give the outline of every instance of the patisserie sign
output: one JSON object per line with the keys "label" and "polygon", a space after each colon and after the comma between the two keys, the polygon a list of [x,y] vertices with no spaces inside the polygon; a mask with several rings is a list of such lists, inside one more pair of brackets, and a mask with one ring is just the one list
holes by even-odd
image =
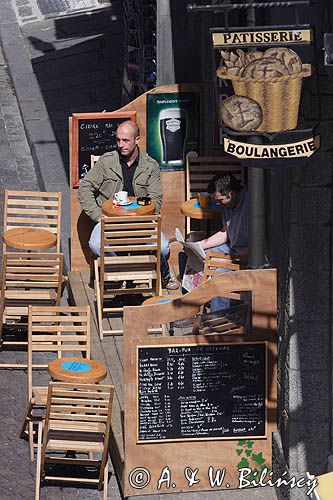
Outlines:
{"label": "patisserie sign", "polygon": [[281,45],[285,44],[290,45],[290,44],[311,43],[312,39],[312,29],[299,29],[295,28],[290,30],[274,30],[252,31],[226,32],[222,32],[212,33],[213,42],[214,48],[228,47],[233,46],[250,46],[263,44],[266,45]]}
{"label": "patisserie sign", "polygon": [[242,159],[262,159],[285,158],[292,158],[309,157],[320,148],[320,135],[315,136],[302,141],[287,144],[271,145],[262,145],[252,144],[236,141],[228,138],[224,138],[224,146],[225,152]]}

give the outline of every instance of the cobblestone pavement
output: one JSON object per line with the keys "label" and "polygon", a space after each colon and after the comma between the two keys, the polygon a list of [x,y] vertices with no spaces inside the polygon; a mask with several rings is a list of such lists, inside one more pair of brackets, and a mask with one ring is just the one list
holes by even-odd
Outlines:
{"label": "cobblestone pavement", "polygon": [[[34,190],[38,189],[38,184],[30,149],[27,142],[19,108],[4,58],[0,45],[0,206],[3,207],[4,189],[17,189]],[[2,230],[3,224],[3,211],[1,208],[0,213],[0,225]],[[2,246],[0,246],[0,258],[2,253]]]}
{"label": "cobblestone pavement", "polygon": [[[35,478],[36,463],[31,463],[29,459],[28,443],[18,437],[18,430],[25,411],[27,396],[26,370],[18,370],[2,369],[0,376],[0,418],[1,422],[0,431],[0,500],[29,500],[34,498]],[[26,138],[18,105],[4,58],[0,46],[0,203],[3,208],[3,201],[4,189],[33,190],[38,190],[39,187],[30,150]],[[42,487],[42,498],[53,499],[79,499],[90,500],[102,498],[101,494],[94,488],[75,488],[68,486],[60,487],[58,485]],[[109,498],[113,500],[120,500],[121,496],[113,473],[109,485]],[[6,353],[2,352],[0,358],[6,357],[6,361],[23,362],[22,358],[26,359],[26,353]],[[37,376],[41,385],[46,385],[45,373]],[[1,207],[0,214],[1,230],[3,224]]]}

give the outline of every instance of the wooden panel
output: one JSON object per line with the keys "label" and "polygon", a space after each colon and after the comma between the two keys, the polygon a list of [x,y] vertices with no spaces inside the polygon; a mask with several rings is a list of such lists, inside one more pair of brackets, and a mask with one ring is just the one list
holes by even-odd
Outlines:
{"label": "wooden panel", "polygon": [[[93,224],[87,216],[82,211],[79,203],[77,199],[77,189],[72,187],[75,182],[74,174],[71,174],[70,186],[71,194],[71,270],[77,270],[84,269],[89,267],[89,252],[88,243]],[[175,172],[161,172],[162,183],[163,187],[162,225],[162,229],[168,238],[172,237],[174,228],[177,226],[184,231],[184,218],[180,213],[179,207],[184,200],[185,192],[185,175],[184,171],[179,171]],[[137,112],[136,121],[140,129],[140,133],[141,137],[139,145],[142,151],[146,152],[146,95],[151,93],[178,92],[185,92],[200,91],[202,86],[191,84],[182,84],[180,85],[170,85],[157,87],[140,96],[136,99],[117,111],[121,112],[132,111]],[[176,265],[179,245],[172,246],[170,263]],[[70,145],[72,142],[72,137],[70,137]]]}
{"label": "wooden panel", "polygon": [[[196,492],[211,489],[208,471],[209,467],[213,467],[215,471],[226,467],[227,478],[220,490],[225,487],[227,481],[232,489],[238,486],[238,467],[261,468],[262,464],[271,469],[272,464],[272,434],[276,429],[276,401],[277,397],[276,376],[276,270],[252,270],[236,271],[220,277],[214,278],[204,283],[191,292],[170,302],[150,305],[140,308],[131,307],[125,308],[124,323],[125,362],[124,370],[125,378],[125,472],[124,495],[157,494],[168,492],[165,481],[159,491],[157,485],[163,470],[167,465],[171,473],[172,491]],[[267,437],[241,440],[233,439],[222,441],[201,441],[183,442],[180,447],[178,442],[149,443],[137,444],[137,389],[136,385],[137,369],[136,355],[137,347],[143,345],[166,345],[178,347],[188,344],[207,344],[207,337],[202,335],[170,338],[151,339],[146,333],[153,318],[158,317],[161,324],[195,315],[202,305],[213,297],[237,290],[237,291],[252,291],[252,330],[246,335],[227,335],[221,341],[221,336],[209,336],[209,344],[222,343],[267,341],[268,353],[267,394]],[[133,487],[134,471],[139,467],[148,470],[151,476],[150,482],[145,486],[144,490]],[[183,472],[187,466],[199,471],[197,477],[200,481],[190,487]],[[261,466],[257,465],[256,460],[261,460]],[[132,476],[132,485],[127,479]]]}

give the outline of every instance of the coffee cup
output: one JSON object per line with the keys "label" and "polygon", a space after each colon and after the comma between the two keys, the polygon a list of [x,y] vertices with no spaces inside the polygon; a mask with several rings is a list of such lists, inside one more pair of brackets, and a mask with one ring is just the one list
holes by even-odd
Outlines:
{"label": "coffee cup", "polygon": [[115,193],[115,200],[121,203],[129,201],[128,200],[128,192],[124,191],[120,191]]}
{"label": "coffee cup", "polygon": [[198,194],[198,198],[199,204],[201,208],[208,208],[210,200],[210,194],[207,192],[202,192]]}

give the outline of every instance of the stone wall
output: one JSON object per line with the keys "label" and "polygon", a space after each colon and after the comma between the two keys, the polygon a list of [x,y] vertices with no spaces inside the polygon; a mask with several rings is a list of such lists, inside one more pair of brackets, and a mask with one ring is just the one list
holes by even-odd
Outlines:
{"label": "stone wall", "polygon": [[[268,256],[270,264],[278,269],[278,315],[279,355],[278,378],[278,429],[274,442],[274,466],[277,476],[288,470],[289,477],[304,477],[307,471],[317,475],[326,472],[327,458],[332,450],[332,298],[332,220],[333,112],[333,79],[330,80],[323,66],[323,33],[333,31],[330,25],[330,2],[322,0],[318,5],[302,11],[301,22],[312,24],[315,36],[314,55],[316,74],[311,78],[303,81],[303,92],[300,113],[301,128],[307,128],[318,121],[316,133],[320,133],[322,144],[320,150],[302,167],[282,168],[266,172],[266,219],[268,238]],[[205,85],[204,118],[207,122],[205,129],[205,155],[216,155],[221,152],[212,147],[212,116],[215,107],[213,74],[211,70],[212,59],[208,36],[208,26],[217,26],[213,16],[206,14],[201,16],[201,41],[203,45],[201,56],[201,78]],[[288,9],[274,9],[267,24],[289,24],[293,19]],[[279,497],[285,499],[308,498],[306,494],[307,488],[280,488],[276,491]]]}

